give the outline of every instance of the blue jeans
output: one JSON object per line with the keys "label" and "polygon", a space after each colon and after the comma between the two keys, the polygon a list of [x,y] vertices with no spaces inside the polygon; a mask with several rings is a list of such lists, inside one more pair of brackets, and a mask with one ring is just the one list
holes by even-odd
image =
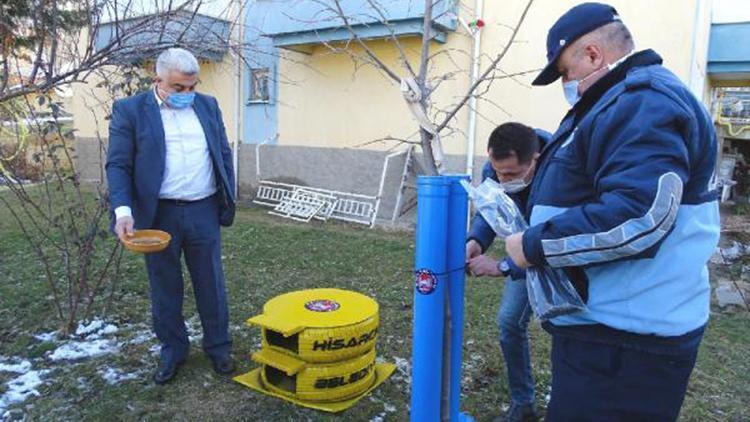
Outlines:
{"label": "blue jeans", "polygon": [[512,280],[509,276],[505,282],[501,305],[498,310],[497,321],[500,333],[499,339],[507,370],[507,375],[511,398],[512,402],[518,405],[526,405],[534,403],[535,397],[534,389],[535,383],[532,375],[530,357],[528,334],[528,326],[532,312],[528,300],[525,280]]}

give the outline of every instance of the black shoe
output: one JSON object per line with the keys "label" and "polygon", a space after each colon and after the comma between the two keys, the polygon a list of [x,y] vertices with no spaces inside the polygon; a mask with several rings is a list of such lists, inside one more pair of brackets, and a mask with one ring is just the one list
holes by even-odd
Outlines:
{"label": "black shoe", "polygon": [[234,372],[235,368],[233,360],[230,356],[226,356],[221,358],[213,359],[213,368],[215,372],[221,375],[228,375]]}
{"label": "black shoe", "polygon": [[184,361],[172,362],[161,362],[159,366],[153,376],[153,379],[156,384],[161,385],[165,384],[171,381],[175,377],[178,370]]}
{"label": "black shoe", "polygon": [[530,422],[537,421],[539,417],[533,404],[522,405],[518,405],[512,402],[506,416],[505,420],[509,422]]}

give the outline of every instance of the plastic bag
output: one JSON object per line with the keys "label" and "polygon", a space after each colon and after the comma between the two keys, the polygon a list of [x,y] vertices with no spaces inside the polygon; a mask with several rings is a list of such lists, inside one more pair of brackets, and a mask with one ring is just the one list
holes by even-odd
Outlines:
{"label": "plastic bag", "polygon": [[511,234],[526,230],[528,226],[521,212],[515,203],[505,192],[501,184],[487,177],[484,182],[475,188],[466,180],[459,181],[467,192],[469,197],[472,201],[477,212],[479,212],[495,233],[503,239]]}
{"label": "plastic bag", "polygon": [[[526,280],[529,303],[537,317],[543,321],[559,316],[584,311],[587,307],[565,273],[563,269],[544,266],[528,268]],[[460,181],[477,210],[497,235],[503,239],[512,234],[526,230],[529,226],[514,201],[505,193],[501,184],[489,178],[475,188],[465,180]]]}
{"label": "plastic bag", "polygon": [[556,317],[586,310],[585,304],[565,273],[561,268],[554,268],[547,266],[531,267],[527,269],[527,275],[526,279],[528,299],[531,306],[538,318],[543,321]]}

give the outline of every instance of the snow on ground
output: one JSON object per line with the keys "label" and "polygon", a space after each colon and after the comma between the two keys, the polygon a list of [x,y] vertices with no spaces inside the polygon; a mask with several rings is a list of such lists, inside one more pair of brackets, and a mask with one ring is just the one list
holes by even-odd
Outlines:
{"label": "snow on ground", "polygon": [[[11,358],[0,356],[0,372],[10,372],[23,374],[27,372],[31,369],[31,363],[27,360],[23,360]],[[17,363],[9,363],[13,361],[17,361]]]}
{"label": "snow on ground", "polygon": [[193,343],[201,341],[203,337],[202,333],[200,319],[196,316],[194,316],[186,321],[186,326],[189,338],[190,343]]}
{"label": "snow on ground", "polygon": [[396,365],[396,374],[392,377],[397,380],[403,380],[406,384],[410,384],[411,380],[411,366],[409,361],[410,360],[394,356],[393,358]]}
{"label": "snow on ground", "polygon": [[159,344],[155,344],[149,347],[149,352],[153,355],[159,355],[161,350],[161,346]]}
{"label": "snow on ground", "polygon": [[[54,368],[56,364],[68,365],[67,361],[76,361],[108,355],[118,352],[122,346],[143,344],[154,338],[150,329],[139,330],[131,326],[126,330],[131,337],[128,341],[119,340],[113,335],[121,331],[117,326],[100,319],[95,319],[89,322],[80,322],[73,335],[68,338],[63,338],[55,331],[33,335],[34,338],[42,342],[55,342],[58,347],[46,355],[47,363]],[[7,417],[7,407],[20,403],[40,393],[35,389],[44,383],[55,381],[47,376],[53,369],[46,369],[34,370],[31,361],[15,357],[0,356],[0,373],[19,374],[4,385],[5,392],[0,397],[0,421]],[[116,384],[123,381],[141,378],[143,371],[129,373],[117,368],[102,365],[97,372],[108,384]],[[79,387],[88,389],[90,385],[88,380],[79,378]],[[149,350],[159,352],[159,346],[154,344]],[[195,326],[196,321],[189,325]]]}
{"label": "snow on ground", "polygon": [[142,371],[138,371],[130,373],[126,373],[116,368],[105,366],[97,371],[100,376],[109,384],[112,385],[117,384],[123,381],[129,380],[138,379],[142,376]]}
{"label": "snow on ground", "polygon": [[70,360],[75,360],[87,358],[97,357],[113,353],[119,351],[119,346],[115,340],[101,339],[96,340],[76,341],[70,341],[55,349],[48,357],[51,361]]}
{"label": "snow on ground", "polygon": [[145,331],[141,331],[135,332],[135,335],[131,339],[127,341],[127,344],[135,345],[139,345],[147,342],[155,338],[154,334],[149,330]]}
{"label": "snow on ground", "polygon": [[58,332],[56,331],[52,331],[52,332],[37,334],[33,336],[35,338],[40,341],[45,342],[52,342],[57,341],[58,337]]}
{"label": "snow on ground", "polygon": [[4,413],[8,406],[25,401],[29,396],[38,396],[41,394],[35,389],[43,383],[42,377],[47,374],[50,370],[27,370],[26,372],[11,380],[7,384],[7,389],[4,394],[0,397],[0,414]]}
{"label": "snow on ground", "polygon": [[77,328],[75,334],[90,340],[98,339],[104,336],[116,333],[118,330],[116,326],[112,324],[107,324],[103,321],[99,319],[95,319],[87,324],[80,322]]}
{"label": "snow on ground", "polygon": [[47,356],[51,361],[72,360],[76,360],[97,357],[113,353],[118,352],[120,348],[116,338],[108,339],[103,337],[112,335],[118,332],[118,328],[112,324],[108,324],[99,319],[95,319],[87,324],[82,322],[77,327],[75,334],[83,339],[79,340],[69,340],[65,342]]}

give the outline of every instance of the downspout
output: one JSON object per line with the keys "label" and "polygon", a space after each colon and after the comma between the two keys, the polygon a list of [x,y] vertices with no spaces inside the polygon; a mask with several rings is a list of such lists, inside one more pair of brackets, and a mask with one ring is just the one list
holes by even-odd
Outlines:
{"label": "downspout", "polygon": [[237,16],[237,20],[241,23],[237,25],[238,29],[237,39],[239,40],[239,47],[240,51],[237,55],[236,83],[237,89],[235,89],[236,100],[235,115],[235,141],[233,147],[233,165],[235,185],[234,188],[234,196],[237,200],[239,191],[239,178],[238,180],[239,171],[238,167],[239,163],[239,147],[242,137],[242,133],[241,110],[243,109],[242,98],[242,92],[244,94],[242,72],[242,54],[244,54],[244,21],[245,17],[243,11],[243,0],[237,0],[238,7]]}
{"label": "downspout", "polygon": [[[477,112],[476,114],[477,101],[476,96],[473,95],[469,98],[468,105],[469,110],[467,136],[466,165],[466,174],[473,179],[474,167],[475,142],[476,136],[476,124]],[[477,29],[469,32],[473,34],[473,52],[471,62],[470,85],[472,87],[479,75],[481,58],[481,31]],[[475,19],[478,20],[482,18],[483,10],[484,0],[476,0],[475,5]]]}
{"label": "downspout", "polygon": [[[689,73],[689,86],[694,95],[703,102],[704,100],[705,86],[707,75],[701,75],[698,65],[699,58],[703,66],[707,66],[707,47],[704,57],[698,57],[699,37],[705,36],[709,36],[710,30],[706,32],[703,26],[705,13],[708,13],[709,19],[709,29],[711,22],[712,0],[696,0],[695,5],[695,10],[693,28],[693,36],[691,50]],[[704,8],[708,9],[704,12]]]}

